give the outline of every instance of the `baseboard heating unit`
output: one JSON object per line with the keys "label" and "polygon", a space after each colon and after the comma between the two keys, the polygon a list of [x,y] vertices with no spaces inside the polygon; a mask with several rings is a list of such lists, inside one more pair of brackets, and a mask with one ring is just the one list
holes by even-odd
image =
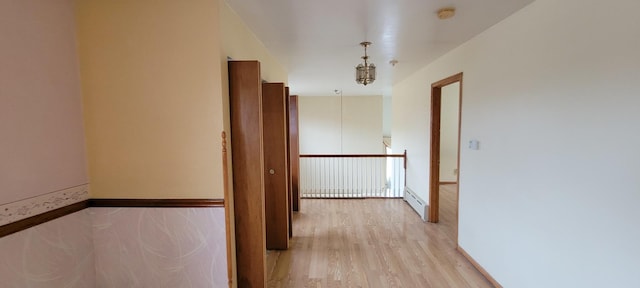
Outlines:
{"label": "baseboard heating unit", "polygon": [[428,206],[425,201],[418,197],[416,193],[409,188],[405,186],[404,200],[408,203],[410,207],[417,212],[423,221],[427,221],[428,210]]}

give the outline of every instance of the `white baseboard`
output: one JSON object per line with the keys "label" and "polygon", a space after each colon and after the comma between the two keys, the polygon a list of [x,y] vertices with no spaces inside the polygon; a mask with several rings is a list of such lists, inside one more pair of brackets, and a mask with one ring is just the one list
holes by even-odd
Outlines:
{"label": "white baseboard", "polygon": [[428,206],[425,201],[420,198],[417,194],[407,187],[405,187],[404,199],[414,211],[416,211],[423,221],[427,221],[428,213]]}

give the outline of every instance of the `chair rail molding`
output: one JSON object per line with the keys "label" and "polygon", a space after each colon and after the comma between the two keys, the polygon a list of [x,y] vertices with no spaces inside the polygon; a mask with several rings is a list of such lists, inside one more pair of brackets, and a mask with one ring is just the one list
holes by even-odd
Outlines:
{"label": "chair rail molding", "polygon": [[68,206],[89,199],[89,183],[55,191],[38,196],[9,203],[0,205],[0,226],[8,224],[34,216]]}

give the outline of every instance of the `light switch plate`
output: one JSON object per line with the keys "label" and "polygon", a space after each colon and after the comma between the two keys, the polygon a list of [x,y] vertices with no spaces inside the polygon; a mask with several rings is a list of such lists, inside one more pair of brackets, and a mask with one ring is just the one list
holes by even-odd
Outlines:
{"label": "light switch plate", "polygon": [[469,143],[469,149],[474,150],[479,150],[479,141],[477,140],[470,140]]}

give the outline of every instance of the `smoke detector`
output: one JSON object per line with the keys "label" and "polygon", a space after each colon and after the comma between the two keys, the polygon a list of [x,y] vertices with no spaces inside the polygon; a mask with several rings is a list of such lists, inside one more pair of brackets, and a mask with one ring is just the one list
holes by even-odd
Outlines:
{"label": "smoke detector", "polygon": [[443,20],[452,18],[455,14],[455,8],[450,7],[448,8],[443,8],[439,10],[438,9],[437,15],[439,19]]}

